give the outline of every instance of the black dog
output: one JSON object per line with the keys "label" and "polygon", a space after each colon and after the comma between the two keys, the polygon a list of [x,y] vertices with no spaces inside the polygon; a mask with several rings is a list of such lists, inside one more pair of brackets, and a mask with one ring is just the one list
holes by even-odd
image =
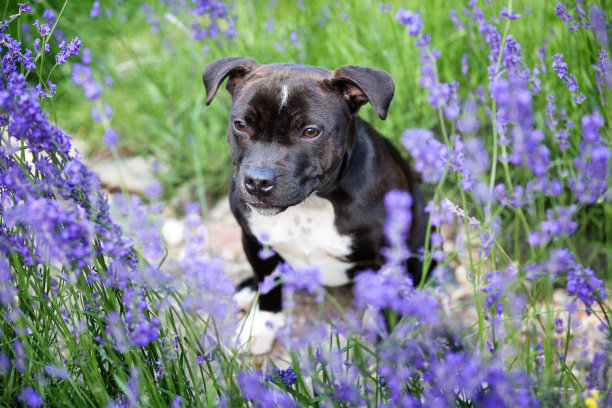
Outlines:
{"label": "black dog", "polygon": [[[357,271],[380,268],[385,263],[380,251],[385,244],[383,229],[385,218],[384,196],[390,189],[408,190],[413,198],[413,219],[407,246],[416,253],[424,244],[427,221],[422,194],[406,163],[395,148],[369,125],[358,117],[359,108],[369,101],[381,119],[385,119],[394,91],[394,80],[384,71],[358,66],[343,66],[334,71],[312,66],[289,64],[260,65],[253,58],[233,57],[213,61],[206,66],[203,76],[207,94],[206,104],[210,104],[223,80],[228,77],[227,88],[232,96],[228,136],[234,167],[230,190],[231,209],[241,227],[244,250],[255,274],[255,285],[271,274],[280,263],[287,261],[295,268],[307,265],[318,265],[325,285],[334,286],[349,282]],[[242,341],[250,340],[252,353],[262,353],[270,350],[277,329],[283,324],[281,309],[281,286],[259,297],[259,308],[254,313],[252,327],[243,330]],[[407,267],[415,282],[420,280],[422,264],[417,258],[410,258]],[[265,260],[258,256],[263,244],[270,246],[277,253]]]}

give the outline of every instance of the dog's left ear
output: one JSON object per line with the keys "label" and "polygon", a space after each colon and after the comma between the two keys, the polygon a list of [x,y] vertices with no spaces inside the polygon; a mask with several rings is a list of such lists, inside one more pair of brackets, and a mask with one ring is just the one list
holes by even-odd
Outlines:
{"label": "dog's left ear", "polygon": [[387,115],[388,108],[393,97],[395,87],[393,79],[390,74],[384,71],[372,68],[349,65],[339,67],[333,72],[334,77],[331,80],[332,84],[340,89],[348,103],[352,113],[356,113],[362,105],[369,101],[380,118],[384,120]]}
{"label": "dog's left ear", "polygon": [[207,64],[203,72],[203,80],[205,87],[207,96],[206,101],[206,105],[210,104],[217,92],[219,87],[225,78],[229,77],[226,87],[232,96],[235,86],[239,82],[250,72],[260,65],[255,59],[247,57],[228,57],[216,60]]}

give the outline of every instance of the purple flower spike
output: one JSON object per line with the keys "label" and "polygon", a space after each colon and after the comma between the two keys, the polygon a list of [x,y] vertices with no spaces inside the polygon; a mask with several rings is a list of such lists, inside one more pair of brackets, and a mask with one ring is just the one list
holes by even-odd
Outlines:
{"label": "purple flower spike", "polygon": [[40,36],[45,37],[50,35],[51,31],[51,27],[46,23],[40,24],[37,18],[33,24],[37,29],[38,32]]}
{"label": "purple flower spike", "polygon": [[578,81],[574,75],[569,73],[567,65],[563,60],[563,54],[554,54],[553,59],[552,67],[557,73],[558,77],[563,80],[563,83],[567,86],[569,91],[572,93],[572,97],[575,103],[579,104],[583,103],[586,99],[585,95],[579,91]]}
{"label": "purple flower spike", "polygon": [[583,268],[579,267],[571,270],[568,275],[567,280],[567,291],[570,296],[575,296],[582,301],[585,305],[590,306],[596,301],[602,300],[606,298],[606,293],[603,285],[603,281],[595,277],[593,270],[589,267]]}
{"label": "purple flower spike", "polygon": [[18,398],[18,400],[27,406],[34,408],[42,406],[44,402],[40,395],[37,391],[30,387],[25,387],[21,393]]}
{"label": "purple flower spike", "polygon": [[521,14],[515,13],[514,10],[510,10],[505,6],[503,6],[501,11],[500,14],[500,19],[505,18],[509,20],[514,20],[522,17]]}
{"label": "purple flower spike", "polygon": [[55,13],[54,11],[50,9],[47,9],[43,12],[42,17],[43,18],[50,22],[50,23],[54,21],[55,17]]}
{"label": "purple flower spike", "polygon": [[116,148],[118,142],[120,137],[118,133],[111,127],[109,127],[105,132],[103,137],[103,141],[105,144],[109,149],[114,148]]}
{"label": "purple flower spike", "polygon": [[609,162],[610,152],[609,148],[599,135],[599,131],[604,123],[603,117],[596,111],[591,115],[583,115],[581,122],[582,126],[583,140],[579,147],[581,154],[574,159],[574,164],[579,171],[569,181],[569,186],[574,190],[579,202],[593,204],[606,192],[610,173],[609,168]]}
{"label": "purple flower spike", "polygon": [[101,97],[102,93],[102,88],[100,84],[94,80],[93,76],[93,72],[91,68],[83,64],[75,63],[72,70],[72,79],[76,84],[82,88],[86,97],[91,100],[95,100]]}
{"label": "purple flower spike", "polygon": [[401,139],[402,144],[415,160],[415,170],[421,173],[424,182],[429,183],[435,183],[439,181],[444,171],[446,163],[449,157],[448,147],[444,144],[435,139],[432,131],[425,129],[408,129],[403,132]]}
{"label": "purple flower spike", "polygon": [[266,381],[274,383],[278,383],[280,381],[286,387],[290,387],[296,383],[298,376],[294,373],[292,365],[285,369],[280,369],[277,367],[275,367],[265,374],[264,377]]}
{"label": "purple flower spike", "polygon": [[606,19],[606,14],[597,4],[593,4],[589,7],[590,21],[590,25],[594,32],[598,42],[602,47],[608,47],[609,43],[609,37],[608,33],[610,28],[608,21]]}
{"label": "purple flower spike", "polygon": [[67,45],[64,44],[66,43],[62,41],[59,45],[61,51],[55,56],[57,64],[62,64],[66,62],[69,58],[75,55],[78,55],[81,45],[82,47],[82,42],[76,37]]}
{"label": "purple flower spike", "polygon": [[32,11],[31,10],[31,6],[27,3],[29,2],[25,2],[23,3],[18,3],[19,9],[19,14]]}
{"label": "purple flower spike", "polygon": [[91,17],[95,18],[99,16],[101,11],[100,6],[100,1],[94,1],[92,5],[92,7],[90,11],[90,17]]}
{"label": "purple flower spike", "polygon": [[407,26],[408,33],[412,36],[417,36],[420,32],[422,28],[423,24],[422,19],[420,12],[413,13],[412,11],[399,8],[396,14],[395,19],[399,21],[402,25]]}

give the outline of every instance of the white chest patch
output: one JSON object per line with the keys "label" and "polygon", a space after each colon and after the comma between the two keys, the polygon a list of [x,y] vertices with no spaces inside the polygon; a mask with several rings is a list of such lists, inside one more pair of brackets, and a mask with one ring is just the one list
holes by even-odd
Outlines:
{"label": "white chest patch", "polygon": [[346,257],[351,253],[352,240],[350,236],[339,234],[334,223],[335,217],[333,205],[327,200],[312,193],[305,201],[274,216],[264,216],[253,210],[248,217],[249,227],[253,233],[262,243],[267,244],[295,268],[311,265],[318,266],[323,276],[323,284],[327,286],[336,286],[348,283],[350,279],[345,272],[354,265],[346,261]]}

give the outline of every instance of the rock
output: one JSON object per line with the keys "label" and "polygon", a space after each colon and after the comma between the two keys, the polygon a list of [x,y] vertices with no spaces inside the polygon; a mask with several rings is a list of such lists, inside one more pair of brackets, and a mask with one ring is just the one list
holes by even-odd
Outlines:
{"label": "rock", "polygon": [[153,167],[154,159],[136,156],[123,159],[119,162],[109,159],[103,159],[97,162],[89,164],[90,169],[98,174],[103,187],[110,190],[117,190],[123,187],[130,193],[144,194],[147,187],[157,180],[154,175]]}
{"label": "rock", "polygon": [[225,260],[234,262],[244,260],[241,237],[242,233],[240,228],[233,218],[223,221],[211,221],[208,225],[209,234],[207,243],[212,253],[219,255]]}
{"label": "rock", "polygon": [[209,214],[210,219],[218,221],[222,220],[224,221],[230,219],[234,219],[233,215],[232,215],[229,203],[229,196],[225,196],[219,200],[215,205],[215,206],[210,209]]}
{"label": "rock", "polygon": [[176,247],[182,243],[184,239],[184,222],[173,218],[167,218],[164,222],[161,231],[163,237],[166,244],[172,247]]}

